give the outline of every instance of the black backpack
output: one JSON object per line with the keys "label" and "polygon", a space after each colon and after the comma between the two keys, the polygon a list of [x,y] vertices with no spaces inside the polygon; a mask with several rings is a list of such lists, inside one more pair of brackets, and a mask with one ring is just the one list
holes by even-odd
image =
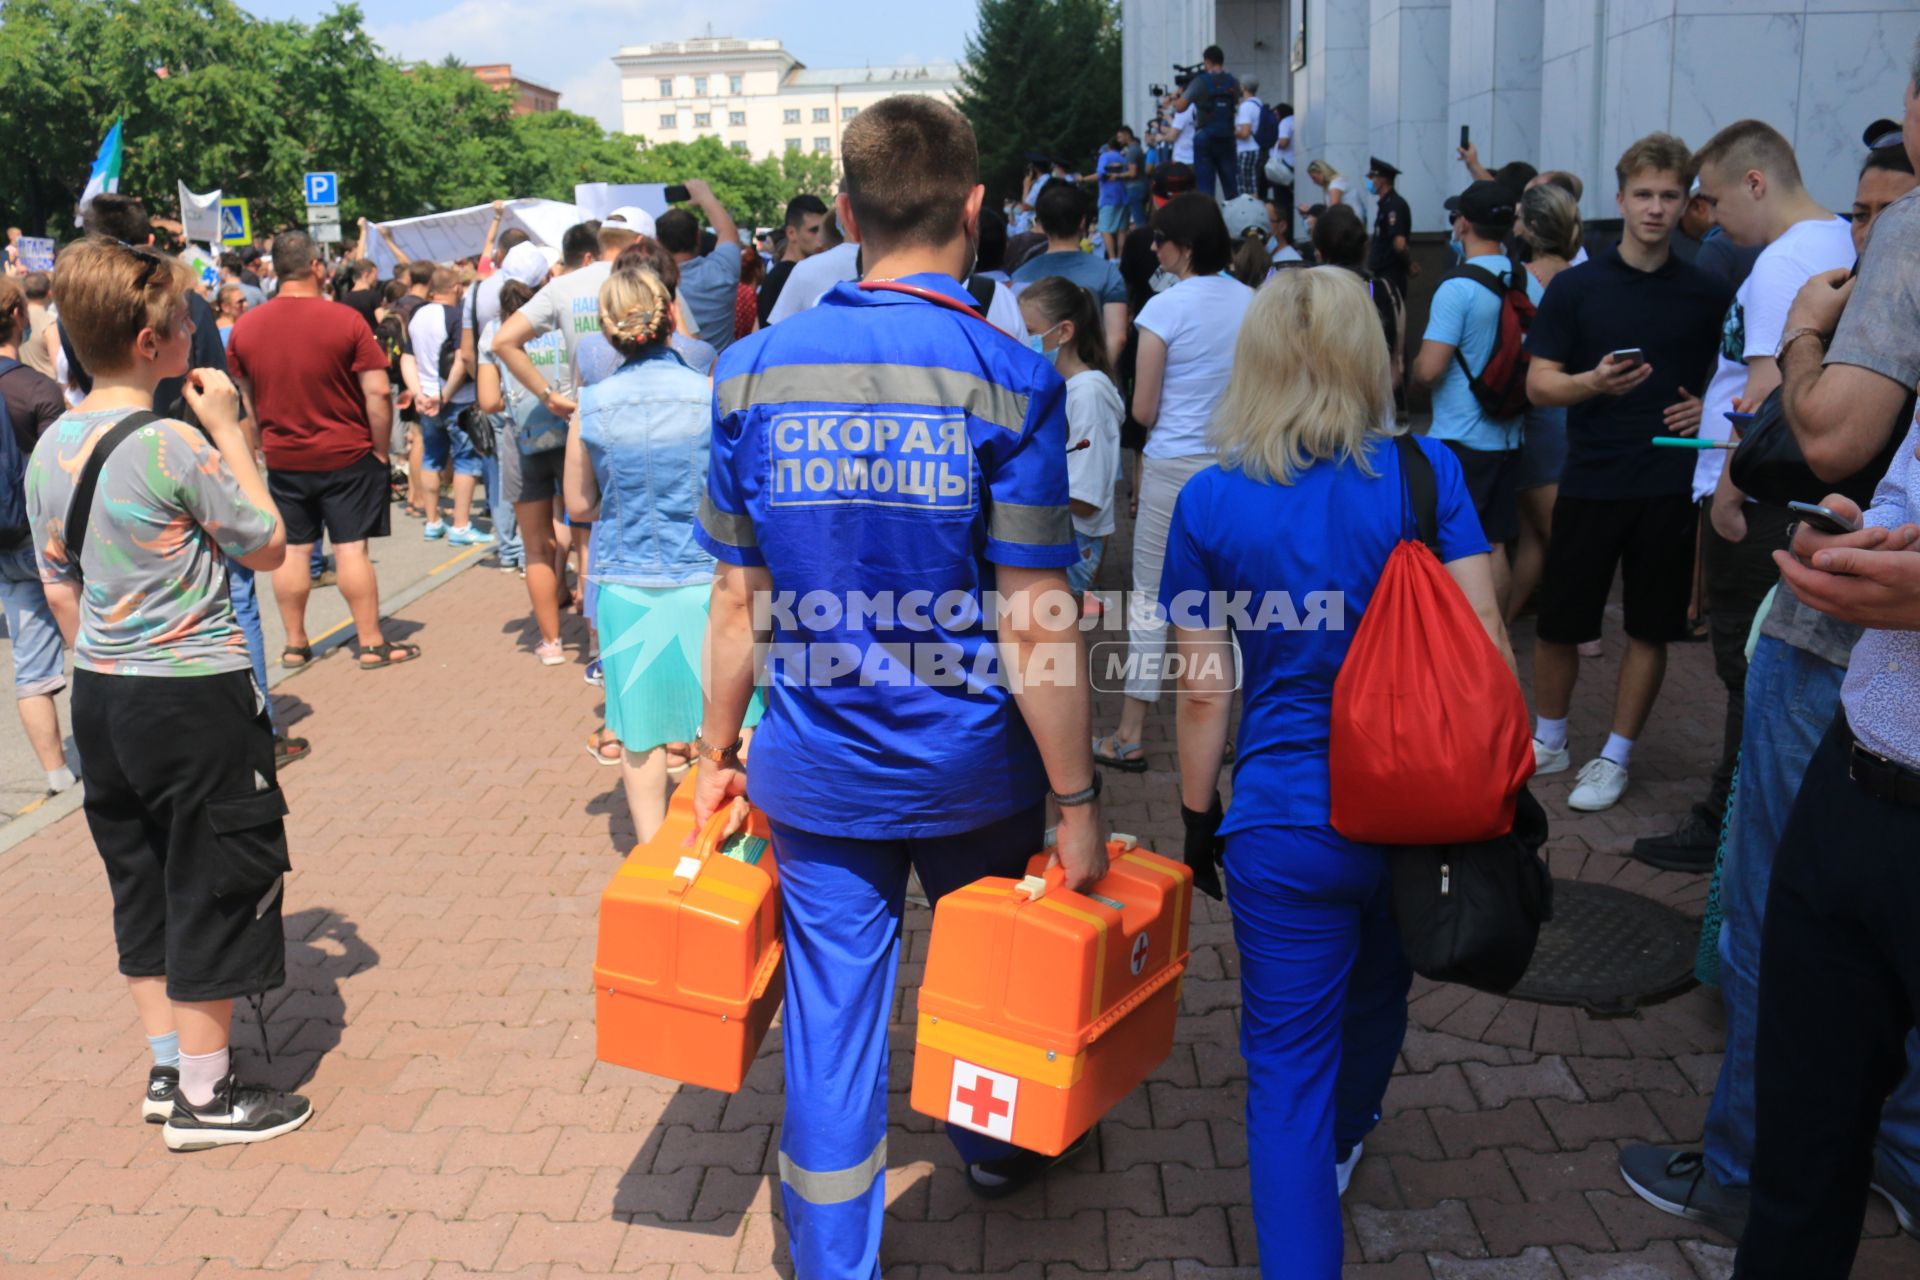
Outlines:
{"label": "black backpack", "polygon": [[450,375],[460,350],[461,340],[461,319],[457,304],[441,304],[447,327],[447,332],[437,355],[437,366],[439,377],[443,384]]}
{"label": "black backpack", "polygon": [[[0,550],[16,550],[29,539],[30,523],[27,514],[24,484],[28,455],[21,448],[13,430],[5,400],[0,396]],[[22,367],[19,361],[0,356],[0,379]]]}
{"label": "black backpack", "polygon": [[1201,132],[1214,137],[1233,134],[1235,116],[1240,98],[1238,81],[1232,74],[1223,71],[1207,74],[1210,82],[1209,93],[1194,103],[1196,125]]}

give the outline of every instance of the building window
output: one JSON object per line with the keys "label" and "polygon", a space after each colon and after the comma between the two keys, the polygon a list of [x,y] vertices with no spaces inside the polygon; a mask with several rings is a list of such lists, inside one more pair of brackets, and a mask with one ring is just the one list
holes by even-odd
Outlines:
{"label": "building window", "polygon": [[660,97],[669,98],[673,96],[673,89],[674,83],[671,77],[663,77],[658,80]]}
{"label": "building window", "polygon": [[698,112],[694,114],[694,127],[703,129],[711,127],[711,114],[704,112]]}
{"label": "building window", "polygon": [[747,153],[747,142],[740,140],[733,140],[730,145],[733,152],[743,155]]}
{"label": "building window", "polygon": [[729,111],[729,125],[735,127],[744,127],[747,122],[746,112],[742,111]]}
{"label": "building window", "polygon": [[817,153],[830,153],[831,149],[831,138],[827,137],[815,137],[813,140],[813,150]]}
{"label": "building window", "polygon": [[785,151],[789,153],[797,153],[801,151],[801,140],[797,138],[787,138],[785,141]]}
{"label": "building window", "polygon": [[708,90],[708,79],[704,76],[695,76],[693,82],[694,86],[693,91],[695,97],[703,97],[707,96]]}
{"label": "building window", "polygon": [[830,109],[825,107],[814,107],[812,113],[812,121],[815,123],[827,123],[830,119]]}
{"label": "building window", "polygon": [[843,122],[851,121],[858,115],[859,108],[852,106],[843,106],[841,116]]}
{"label": "building window", "polygon": [[744,76],[737,74],[730,74],[728,77],[729,95],[740,95],[744,93]]}
{"label": "building window", "polygon": [[677,118],[675,113],[662,113],[660,117],[660,127],[664,129],[671,129],[677,127]]}
{"label": "building window", "polygon": [[796,108],[790,108],[783,111],[783,122],[787,124],[796,124],[800,123],[800,111]]}

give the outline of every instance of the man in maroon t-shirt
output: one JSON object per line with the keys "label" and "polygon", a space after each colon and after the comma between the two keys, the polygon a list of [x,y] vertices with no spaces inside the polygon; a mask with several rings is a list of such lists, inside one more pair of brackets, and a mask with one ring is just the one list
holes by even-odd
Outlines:
{"label": "man in maroon t-shirt", "polygon": [[306,232],[288,231],[274,238],[271,255],[280,286],[273,300],[244,314],[230,332],[227,356],[233,374],[253,404],[269,472],[269,488],[286,523],[289,556],[273,581],[287,636],[282,666],[301,667],[313,657],[304,621],[310,586],[308,554],[323,530],[335,547],[338,583],[353,615],[363,667],[386,666],[418,657],[418,646],[386,642],[381,630],[377,579],[366,539],[388,535],[389,442],[392,410],[387,359],[361,314],[324,296],[326,270]]}

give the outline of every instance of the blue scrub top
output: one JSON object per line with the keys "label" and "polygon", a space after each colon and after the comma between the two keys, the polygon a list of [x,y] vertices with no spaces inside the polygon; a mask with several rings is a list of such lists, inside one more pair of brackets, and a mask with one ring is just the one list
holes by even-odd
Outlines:
{"label": "blue scrub top", "polygon": [[[1177,627],[1231,626],[1242,653],[1242,717],[1239,730],[1232,802],[1220,831],[1224,836],[1262,826],[1325,826],[1329,821],[1329,737],[1333,685],[1389,555],[1403,536],[1413,537],[1411,512],[1403,500],[1398,453],[1385,436],[1374,438],[1369,458],[1378,475],[1368,478],[1355,464],[1316,463],[1288,484],[1257,481],[1240,472],[1210,466],[1189,480],[1176,502],[1161,581],[1160,601]],[[1445,445],[1422,438],[1419,442],[1435,472],[1440,559],[1448,561],[1489,551],[1457,460]]]}
{"label": "blue scrub top", "polygon": [[[1064,382],[1044,358],[982,320],[906,294],[862,290],[850,282],[838,285],[814,308],[731,345],[716,365],[713,439],[698,538],[713,555],[732,564],[767,567],[775,588],[768,670],[773,695],[752,751],[752,796],[774,819],[804,830],[861,840],[951,835],[978,829],[1040,802],[1048,784],[1039,754],[999,669],[997,648],[981,607],[996,565],[1063,569],[1076,560],[1068,496]],[[902,281],[973,306],[963,286],[941,275],[917,275]],[[855,594],[891,593],[889,608],[867,608]]]}

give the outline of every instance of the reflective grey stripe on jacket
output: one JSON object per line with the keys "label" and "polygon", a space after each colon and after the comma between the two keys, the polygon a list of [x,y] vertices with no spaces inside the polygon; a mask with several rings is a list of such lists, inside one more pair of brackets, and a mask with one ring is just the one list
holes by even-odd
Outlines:
{"label": "reflective grey stripe on jacket", "polygon": [[725,546],[744,549],[757,547],[757,539],[751,517],[747,515],[729,513],[719,509],[708,494],[703,494],[698,509],[698,518],[701,526],[708,536]]}
{"label": "reflective grey stripe on jacket", "polygon": [[959,407],[972,416],[1017,434],[1024,428],[1029,408],[1029,397],[993,383],[977,375],[946,368],[897,364],[834,363],[785,365],[734,376],[718,386],[717,397],[721,413],[734,413],[756,405],[816,404],[833,405],[908,405],[941,408]]}
{"label": "reflective grey stripe on jacket", "polygon": [[794,1163],[784,1150],[778,1152],[778,1166],[782,1183],[812,1205],[830,1205],[852,1201],[868,1193],[886,1169],[887,1143],[884,1135],[866,1159],[854,1167],[829,1171],[808,1170]]}
{"label": "reflective grey stripe on jacket", "polygon": [[1070,507],[1038,506],[988,500],[988,537],[1000,541],[1035,546],[1070,545],[1074,540]]}

